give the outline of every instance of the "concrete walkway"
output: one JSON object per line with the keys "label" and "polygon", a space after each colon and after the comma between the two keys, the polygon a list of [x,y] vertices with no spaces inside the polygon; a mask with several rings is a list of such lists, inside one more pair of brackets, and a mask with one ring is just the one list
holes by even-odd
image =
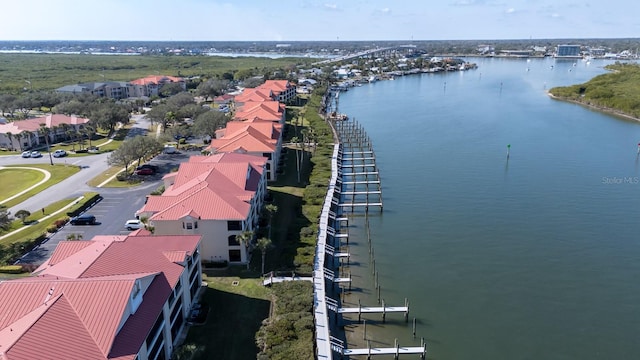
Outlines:
{"label": "concrete walkway", "polygon": [[38,168],[26,167],[6,167],[0,166],[0,170],[3,169],[21,169],[36,170],[41,172],[45,175],[44,179],[30,187],[8,198],[1,201],[0,200],[0,204],[2,204],[20,196],[38,186],[46,182],[51,178],[51,174],[50,172],[43,169]]}

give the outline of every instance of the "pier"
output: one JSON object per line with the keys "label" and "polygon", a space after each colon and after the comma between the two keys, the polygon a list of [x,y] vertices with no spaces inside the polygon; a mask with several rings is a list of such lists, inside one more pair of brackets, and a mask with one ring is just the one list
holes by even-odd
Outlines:
{"label": "pier", "polygon": [[[369,359],[375,355],[393,355],[397,360],[400,355],[417,354],[424,360],[426,353],[426,345],[423,340],[420,346],[400,346],[396,340],[395,347],[371,347],[367,334],[367,320],[361,318],[367,314],[381,316],[384,323],[389,314],[401,314],[408,323],[409,305],[407,298],[403,306],[388,306],[381,297],[381,287],[378,282],[378,275],[376,271],[368,219],[370,209],[383,211],[382,188],[374,151],[370,140],[361,125],[354,120],[346,118],[339,121],[328,119],[339,143],[335,144],[331,162],[332,173],[320,216],[313,277],[309,278],[290,276],[265,276],[264,285],[282,281],[301,280],[312,280],[314,288],[314,312],[316,331],[316,359],[332,359],[337,353],[340,359],[363,356]],[[360,221],[364,215],[367,240],[369,247],[369,260],[372,266],[379,306],[362,306],[358,299],[358,306],[344,306],[345,294],[352,293],[353,280],[350,266],[358,266],[351,263],[350,239],[349,228],[353,220]],[[367,348],[355,346],[348,347],[342,339],[346,337],[342,329],[343,315],[358,316],[358,327],[364,330],[363,340],[367,341]],[[329,96],[335,99],[337,108],[337,97]],[[414,337],[416,323],[414,318]]]}
{"label": "pier", "polygon": [[380,173],[377,168],[375,155],[371,141],[361,125],[354,119],[349,121],[334,122],[333,125],[339,138],[341,147],[338,152],[337,157],[339,164],[336,192],[340,195],[338,206],[353,212],[360,208],[368,211],[370,207],[375,207],[382,211],[383,207]]}

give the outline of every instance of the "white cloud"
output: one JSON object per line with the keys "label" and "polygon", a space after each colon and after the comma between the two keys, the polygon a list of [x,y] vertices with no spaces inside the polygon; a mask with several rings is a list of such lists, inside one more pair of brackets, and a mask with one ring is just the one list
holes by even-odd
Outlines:
{"label": "white cloud", "polygon": [[324,5],[325,9],[332,10],[337,10],[337,4],[325,3]]}
{"label": "white cloud", "polygon": [[516,9],[512,8],[510,8],[505,11],[508,14],[512,14],[516,12]]}

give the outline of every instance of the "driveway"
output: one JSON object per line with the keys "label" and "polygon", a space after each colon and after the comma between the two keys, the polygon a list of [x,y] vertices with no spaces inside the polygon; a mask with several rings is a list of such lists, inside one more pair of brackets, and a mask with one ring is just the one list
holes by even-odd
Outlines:
{"label": "driveway", "polygon": [[196,151],[176,154],[161,154],[149,162],[158,166],[160,170],[156,175],[145,177],[145,181],[141,184],[131,188],[92,188],[86,185],[87,191],[98,191],[104,199],[85,212],[96,216],[98,224],[94,225],[72,225],[68,224],[53,235],[39,247],[23,257],[20,262],[25,263],[40,264],[50,257],[59,242],[67,239],[68,234],[80,234],[83,240],[89,240],[98,235],[126,235],[131,232],[125,230],[124,225],[127,220],[135,218],[135,212],[143,206],[147,195],[162,185],[162,176],[177,168],[179,164],[188,160],[190,156],[200,153]]}
{"label": "driveway", "polygon": [[[43,206],[64,199],[77,197],[86,192],[97,190],[87,185],[87,182],[108,169],[109,167],[106,160],[109,154],[105,153],[96,155],[74,158],[54,158],[54,163],[64,164],[78,166],[82,169],[79,172],[64,180],[35,195],[21,203],[8,209],[13,215],[19,210],[24,209],[33,212],[40,210]],[[19,164],[27,166],[31,163],[41,159],[23,159],[18,155],[0,156],[0,165],[15,165]],[[45,163],[50,162],[47,157]]]}
{"label": "driveway", "polygon": [[39,247],[24,256],[19,262],[39,265],[49,258],[60,241],[66,240],[68,235],[73,234],[79,235],[85,240],[89,240],[98,235],[126,235],[130,232],[123,227],[126,220],[135,218],[135,212],[143,206],[147,195],[161,185],[161,174],[133,188],[110,188],[98,189],[104,199],[85,212],[96,216],[97,225],[72,225],[68,223]]}

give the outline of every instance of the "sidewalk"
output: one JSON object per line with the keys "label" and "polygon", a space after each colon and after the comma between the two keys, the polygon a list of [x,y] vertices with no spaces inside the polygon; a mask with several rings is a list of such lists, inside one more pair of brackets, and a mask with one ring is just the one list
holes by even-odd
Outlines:
{"label": "sidewalk", "polygon": [[[69,204],[58,210],[39,219],[38,222],[48,219],[59,214],[63,212],[67,209],[76,204],[85,197],[81,196],[71,201]],[[26,225],[16,230],[6,234],[2,236],[0,236],[0,240],[1,240],[10,236],[16,233],[18,233],[28,228],[29,226],[30,225]]]}

